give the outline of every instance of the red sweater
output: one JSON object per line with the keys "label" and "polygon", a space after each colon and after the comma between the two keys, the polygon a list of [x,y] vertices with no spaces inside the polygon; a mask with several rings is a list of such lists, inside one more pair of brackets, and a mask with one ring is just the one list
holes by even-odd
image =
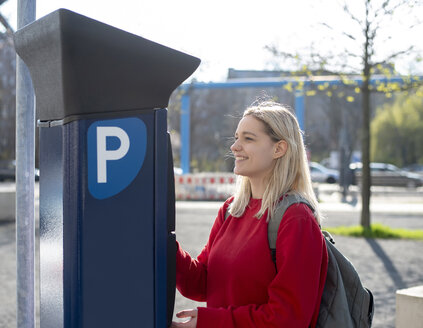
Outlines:
{"label": "red sweater", "polygon": [[266,218],[267,213],[260,219],[253,217],[261,207],[261,199],[252,199],[241,217],[237,218],[230,215],[225,221],[225,213],[232,199],[228,199],[220,209],[210,234],[208,242],[197,259],[193,259],[178,244],[176,281],[178,290],[186,297],[198,301],[207,301],[207,308],[198,308],[197,328],[214,328],[283,327],[290,328],[315,326],[319,311],[321,297],[326,277],[328,259],[325,241],[311,211],[305,204],[293,205],[286,211],[278,231],[276,250],[276,269],[269,249]]}

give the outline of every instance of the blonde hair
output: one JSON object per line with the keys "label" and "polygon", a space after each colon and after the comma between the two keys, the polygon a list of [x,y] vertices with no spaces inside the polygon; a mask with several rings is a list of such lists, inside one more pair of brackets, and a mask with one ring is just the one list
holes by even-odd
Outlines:
{"label": "blonde hair", "polygon": [[[260,219],[268,209],[267,221],[274,213],[275,208],[281,196],[287,194],[294,194],[299,195],[305,198],[315,210],[315,218],[320,225],[321,217],[317,200],[312,186],[307,158],[302,133],[296,118],[287,107],[275,102],[267,101],[247,108],[242,117],[252,116],[264,123],[268,135],[275,142],[284,140],[287,144],[287,149],[285,154],[276,160],[272,173],[268,179],[268,183],[263,195],[261,207],[256,216]],[[249,203],[251,196],[251,187],[249,178],[244,176],[237,176],[237,186],[233,201],[230,205],[229,212],[232,216],[239,217],[244,213],[246,207]]]}

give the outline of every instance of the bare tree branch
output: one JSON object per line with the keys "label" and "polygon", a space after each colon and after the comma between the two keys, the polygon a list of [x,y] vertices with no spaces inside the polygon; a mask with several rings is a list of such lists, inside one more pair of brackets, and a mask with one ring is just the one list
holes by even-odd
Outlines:
{"label": "bare tree branch", "polygon": [[[356,38],[350,34],[346,32],[342,31],[340,31],[342,35],[343,35],[349,38],[354,41],[356,41]],[[320,25],[321,25],[333,31],[334,31],[334,28],[330,26],[326,23],[320,23]]]}
{"label": "bare tree branch", "polygon": [[347,56],[355,58],[361,58],[361,56],[351,52],[348,50],[343,51],[347,54]]}
{"label": "bare tree branch", "polygon": [[387,8],[390,2],[390,0],[385,0],[380,7],[381,8],[378,8],[375,12],[375,18],[381,15],[381,13],[383,17],[386,13]]}
{"label": "bare tree branch", "polygon": [[353,21],[357,22],[360,27],[364,26],[363,25],[363,22],[355,16],[352,13],[349,8],[347,4],[347,1],[344,1],[343,10]]}
{"label": "bare tree branch", "polygon": [[392,54],[387,57],[382,61],[374,63],[371,65],[375,66],[379,64],[389,63],[391,60],[396,58],[402,55],[410,53],[414,48],[414,45],[413,45],[408,48],[404,50],[396,52]]}
{"label": "bare tree branch", "polygon": [[[391,15],[398,9],[406,5],[410,6],[410,8],[414,6],[416,3],[417,2],[412,3],[408,0],[401,0],[403,1],[399,1],[390,8],[385,8],[384,10],[385,15]],[[387,1],[388,2],[388,6],[391,1]]]}
{"label": "bare tree branch", "polygon": [[6,33],[11,36],[13,35],[13,29],[8,22],[0,12],[0,22],[6,29]]}

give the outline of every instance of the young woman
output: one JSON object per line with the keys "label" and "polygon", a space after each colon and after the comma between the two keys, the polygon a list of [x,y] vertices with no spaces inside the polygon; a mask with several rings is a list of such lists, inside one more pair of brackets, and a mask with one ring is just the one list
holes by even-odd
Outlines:
{"label": "young woman", "polygon": [[[326,277],[328,259],[325,241],[319,228],[320,215],[311,182],[304,144],[297,120],[285,106],[271,102],[265,102],[246,109],[235,133],[235,141],[231,147],[235,160],[234,174],[238,175],[237,189],[233,197],[229,198],[220,209],[210,234],[208,242],[197,259],[193,259],[178,244],[177,259],[177,288],[184,296],[197,301],[207,301],[207,307],[183,311],[177,314],[177,318],[188,318],[186,322],[173,323],[171,327],[224,328],[272,327],[301,328],[315,327],[319,311],[321,297]],[[267,225],[276,205],[285,195],[295,193],[304,197],[315,209],[314,214],[306,204],[292,205],[285,213],[278,229],[276,248],[276,267],[272,259],[268,241]],[[230,215],[225,219],[226,211]]]}

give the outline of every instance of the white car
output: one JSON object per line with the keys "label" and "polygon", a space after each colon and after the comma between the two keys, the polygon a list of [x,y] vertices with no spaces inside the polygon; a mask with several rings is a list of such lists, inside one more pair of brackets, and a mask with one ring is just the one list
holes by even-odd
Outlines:
{"label": "white car", "polygon": [[339,172],[335,170],[327,168],[324,166],[318,163],[314,162],[309,162],[309,166],[310,170],[311,178],[313,182],[328,183],[337,183],[339,180]]}
{"label": "white car", "polygon": [[[370,164],[371,180],[371,184],[375,186],[397,186],[413,188],[423,186],[423,178],[417,174],[404,171],[400,169],[394,165],[387,163],[378,163],[372,162]],[[354,163],[350,165],[350,169],[352,169],[355,175],[355,183],[360,184],[361,182],[361,175],[362,163]]]}

